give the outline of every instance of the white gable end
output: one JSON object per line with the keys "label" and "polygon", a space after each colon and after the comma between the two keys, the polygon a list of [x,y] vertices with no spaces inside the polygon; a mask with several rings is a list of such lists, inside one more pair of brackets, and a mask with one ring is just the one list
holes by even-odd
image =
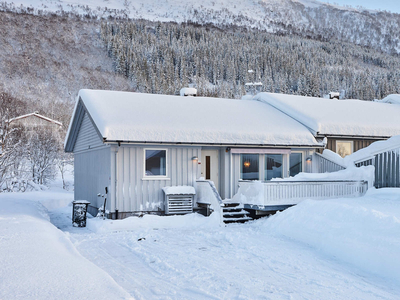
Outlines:
{"label": "white gable end", "polygon": [[80,127],[74,148],[74,152],[84,151],[90,149],[92,149],[100,147],[105,146],[102,141],[87,113],[85,113]]}

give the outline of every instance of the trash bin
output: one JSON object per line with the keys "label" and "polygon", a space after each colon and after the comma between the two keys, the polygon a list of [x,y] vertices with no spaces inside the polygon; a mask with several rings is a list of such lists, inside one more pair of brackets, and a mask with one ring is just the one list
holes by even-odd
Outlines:
{"label": "trash bin", "polygon": [[73,202],[72,223],[74,227],[86,227],[86,219],[87,209],[90,202],[86,200],[77,200]]}

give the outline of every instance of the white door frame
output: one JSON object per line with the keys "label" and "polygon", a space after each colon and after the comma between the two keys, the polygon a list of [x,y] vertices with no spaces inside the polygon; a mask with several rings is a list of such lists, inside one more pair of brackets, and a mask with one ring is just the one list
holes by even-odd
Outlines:
{"label": "white door frame", "polygon": [[219,150],[217,149],[213,149],[211,150],[201,150],[201,177],[205,177],[203,178],[207,180],[213,181],[216,188],[219,192]]}

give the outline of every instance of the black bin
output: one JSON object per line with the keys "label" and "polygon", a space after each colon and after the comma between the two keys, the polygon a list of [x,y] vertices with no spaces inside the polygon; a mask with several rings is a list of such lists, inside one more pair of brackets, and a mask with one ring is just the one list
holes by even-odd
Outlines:
{"label": "black bin", "polygon": [[73,202],[72,223],[74,227],[86,227],[86,221],[87,209],[90,202],[86,200],[77,200]]}

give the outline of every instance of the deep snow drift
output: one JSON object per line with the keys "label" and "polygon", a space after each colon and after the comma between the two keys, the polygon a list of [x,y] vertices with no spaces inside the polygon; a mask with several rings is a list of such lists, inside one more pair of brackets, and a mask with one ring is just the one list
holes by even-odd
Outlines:
{"label": "deep snow drift", "polygon": [[126,299],[130,297],[109,275],[80,255],[66,235],[49,222],[49,217],[45,208],[38,200],[48,203],[49,207],[70,202],[72,197],[72,193],[57,193],[35,192],[31,193],[0,194],[0,299],[106,299]]}
{"label": "deep snow drift", "polygon": [[[71,299],[93,298],[98,299],[134,298],[143,299],[400,299],[400,189],[371,189],[365,196],[357,199],[307,200],[274,216],[243,224],[222,225],[215,216],[208,218],[196,214],[163,217],[146,215],[142,218],[133,217],[118,221],[88,218],[88,228],[74,228],[71,224],[71,193],[38,192],[19,194],[0,194],[0,298]],[[47,209],[35,200],[44,204]]]}

